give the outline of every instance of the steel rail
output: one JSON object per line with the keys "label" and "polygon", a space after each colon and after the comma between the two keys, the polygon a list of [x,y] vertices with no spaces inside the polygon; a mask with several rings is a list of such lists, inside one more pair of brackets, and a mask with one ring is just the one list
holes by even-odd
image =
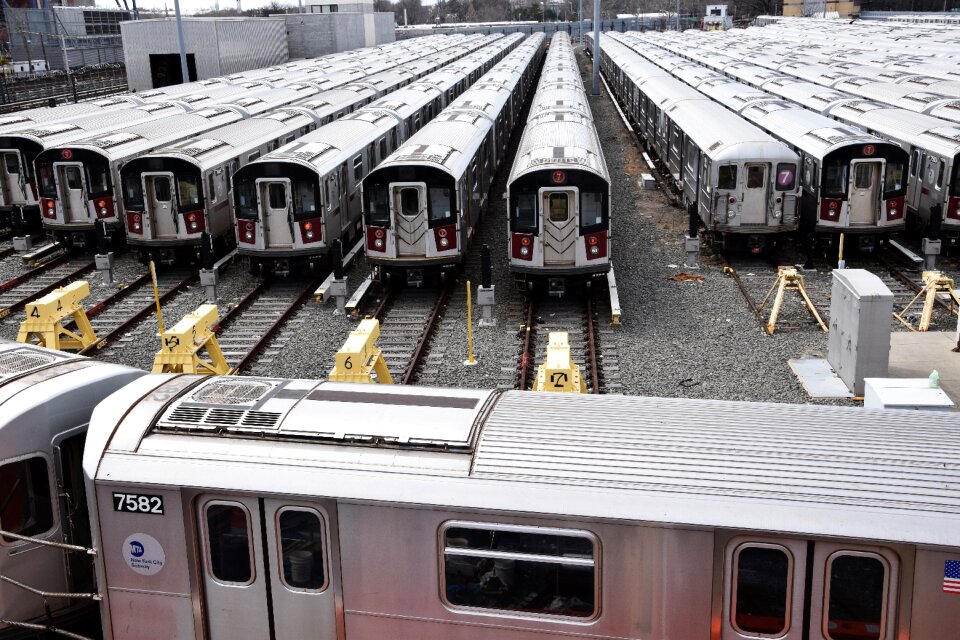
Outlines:
{"label": "steel rail", "polygon": [[526,323],[524,329],[524,336],[520,355],[518,389],[521,390],[526,390],[527,386],[527,380],[529,376],[530,366],[533,356],[530,351],[532,340],[531,336],[534,317],[534,310],[535,304],[532,297],[528,303]]}
{"label": "steel rail", "polygon": [[224,326],[230,323],[237,316],[254,302],[264,291],[269,284],[271,280],[264,278],[231,309],[227,311],[221,319],[210,328],[216,335],[222,331]]}
{"label": "steel rail", "polygon": [[426,324],[419,337],[413,353],[404,370],[401,380],[401,384],[411,384],[416,371],[426,350],[426,348],[432,336],[441,312],[445,306],[450,291],[453,285],[443,286],[439,294]]}
{"label": "steel rail", "polygon": [[590,370],[591,388],[593,394],[601,394],[599,379],[599,366],[596,353],[595,332],[593,312],[592,292],[587,292],[586,307],[587,321],[586,319],[587,339],[587,365]]}
{"label": "steel rail", "polygon": [[59,256],[48,262],[33,268],[1,284],[0,285],[0,294],[21,285],[68,260],[70,256],[65,254]]}
{"label": "steel rail", "polygon": [[7,248],[0,251],[0,259],[4,259],[11,255],[15,253],[15,248],[11,246]]}
{"label": "steel rail", "polygon": [[35,292],[33,292],[23,297],[12,304],[0,310],[0,319],[5,318],[21,308],[25,307],[29,303],[71,282],[87,271],[94,267],[94,262],[91,261],[82,265],[77,269],[63,277]]}
{"label": "steel rail", "polygon": [[[916,282],[911,278],[899,267],[894,264],[889,258],[878,253],[877,258],[888,270],[893,277],[909,288],[915,293],[921,292],[924,287]],[[952,316],[955,312],[953,307],[942,300],[938,296],[934,296],[935,304]],[[957,312],[960,312],[958,308]]]}

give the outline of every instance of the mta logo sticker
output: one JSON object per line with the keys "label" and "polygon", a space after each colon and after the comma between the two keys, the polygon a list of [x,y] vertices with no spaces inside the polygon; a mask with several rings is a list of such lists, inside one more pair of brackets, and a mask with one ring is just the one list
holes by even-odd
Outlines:
{"label": "mta logo sticker", "polygon": [[165,563],[165,552],[160,542],[150,535],[143,533],[135,533],[127,537],[123,544],[122,553],[125,563],[135,572],[141,575],[148,576],[154,575],[162,570]]}

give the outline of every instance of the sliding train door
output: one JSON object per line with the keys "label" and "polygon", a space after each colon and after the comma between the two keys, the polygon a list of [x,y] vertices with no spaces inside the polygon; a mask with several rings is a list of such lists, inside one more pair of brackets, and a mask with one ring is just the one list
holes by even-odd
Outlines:
{"label": "sliding train door", "polygon": [[343,630],[337,614],[341,597],[335,502],[207,495],[197,501],[197,521],[202,559],[205,624],[209,639],[255,638],[269,640],[321,640],[343,638]]}
{"label": "sliding train door", "polygon": [[775,638],[786,640],[892,640],[897,637],[897,605],[899,593],[901,560],[896,551],[886,547],[753,536],[740,536],[729,539],[724,548],[722,591],[722,639]]}
{"label": "sliding train door", "polygon": [[540,189],[542,217],[543,243],[543,259],[545,265],[572,266],[576,264],[576,246],[579,235],[579,205],[578,190],[574,188],[554,189],[556,188]]}

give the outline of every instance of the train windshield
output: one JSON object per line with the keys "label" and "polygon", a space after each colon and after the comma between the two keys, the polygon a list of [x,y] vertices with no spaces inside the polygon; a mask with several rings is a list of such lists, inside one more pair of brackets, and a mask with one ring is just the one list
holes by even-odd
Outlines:
{"label": "train windshield", "polygon": [[735,190],[737,182],[737,165],[721,165],[718,170],[718,181],[717,185],[718,189],[731,190]]}
{"label": "train windshield", "polygon": [[141,178],[141,174],[137,173],[132,173],[127,175],[123,179],[123,198],[125,207],[130,208],[144,208],[144,199]]}
{"label": "train windshield", "polygon": [[199,172],[193,174],[177,176],[178,204],[181,211],[192,210],[199,209],[202,205],[202,197],[200,187],[200,177]]}
{"label": "train windshield", "polygon": [[448,223],[453,221],[453,211],[451,193],[451,189],[445,188],[432,187],[427,190],[429,195],[428,202],[428,211],[430,226],[440,225]]}
{"label": "train windshield", "polygon": [[237,217],[242,218],[255,219],[259,216],[256,189],[256,182],[249,180],[243,180],[235,183],[234,187],[235,191],[235,209]]}
{"label": "train windshield", "polygon": [[950,192],[951,196],[960,197],[960,156],[954,159],[953,173],[953,177]]}
{"label": "train windshield", "polygon": [[835,161],[825,166],[823,170],[823,182],[822,187],[823,193],[823,197],[832,198],[843,198],[847,196],[849,177],[849,163],[841,161]]}
{"label": "train windshield", "polygon": [[885,168],[884,179],[884,189],[886,193],[901,191],[905,185],[905,167],[903,163],[891,162],[888,161]]}
{"label": "train windshield", "polygon": [[532,193],[522,193],[517,196],[516,203],[512,213],[511,228],[512,232],[525,233],[535,233],[537,230],[537,213],[536,209],[537,201],[537,196]]}
{"label": "train windshield", "polygon": [[90,196],[95,196],[108,194],[111,189],[109,178],[109,169],[107,163],[99,159],[95,159],[87,163],[85,167],[87,175],[87,180],[88,192]]}
{"label": "train windshield", "polygon": [[581,231],[588,230],[604,224],[603,207],[603,193],[594,193],[586,192],[580,194],[580,223]]}
{"label": "train windshield", "polygon": [[309,180],[297,180],[292,183],[293,205],[293,212],[295,219],[316,217],[319,208],[318,185],[315,181]]}
{"label": "train windshield", "polygon": [[388,187],[377,185],[372,185],[365,188],[366,202],[366,222],[368,225],[381,226],[389,226],[390,222],[389,199]]}
{"label": "train windshield", "polygon": [[47,163],[42,164],[38,163],[36,166],[39,178],[39,192],[42,197],[53,198],[57,197],[56,187],[52,165]]}

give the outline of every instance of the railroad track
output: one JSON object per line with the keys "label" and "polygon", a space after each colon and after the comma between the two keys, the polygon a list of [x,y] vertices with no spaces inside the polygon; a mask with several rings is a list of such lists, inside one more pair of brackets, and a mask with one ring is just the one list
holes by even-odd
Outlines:
{"label": "railroad track", "polygon": [[[107,346],[118,342],[123,334],[156,311],[156,303],[150,274],[142,275],[125,287],[117,291],[87,310],[87,315],[98,338],[97,342],[80,351],[79,355],[88,355],[102,350]],[[192,270],[176,270],[157,274],[160,303],[163,304],[195,282],[198,278],[197,272]]]}
{"label": "railroad track", "polygon": [[[897,255],[888,250],[877,254],[877,260],[884,270],[880,274],[881,278],[894,295],[894,311],[900,313],[917,295],[923,289],[922,268],[907,268],[898,260]],[[932,326],[945,330],[952,330],[956,325],[956,306],[938,296]],[[939,268],[944,274],[954,278],[955,287],[960,285],[960,271],[947,265],[945,261],[941,260]],[[922,308],[922,301],[917,301],[905,317],[914,322],[919,319]],[[898,321],[897,328],[905,328]]]}
{"label": "railroad track", "polygon": [[0,245],[0,260],[4,259],[14,254],[15,250],[12,244],[3,243],[3,245]]}
{"label": "railroad track", "polygon": [[549,333],[558,331],[567,332],[572,361],[579,366],[588,393],[598,394],[604,391],[603,378],[601,370],[601,354],[598,344],[599,333],[596,321],[596,311],[593,293],[587,292],[582,297],[548,298],[532,298],[528,301],[526,325],[523,330],[523,336],[516,388],[523,390],[533,389],[536,382],[538,366],[546,361]]}
{"label": "railroad track", "polygon": [[248,370],[261,355],[268,356],[274,353],[267,348],[281,348],[278,338],[279,331],[304,304],[319,285],[318,281],[312,280],[308,282],[284,280],[280,281],[265,279],[244,296],[235,307],[225,313],[215,328],[220,346],[233,374],[238,374]]}
{"label": "railroad track", "polygon": [[27,303],[73,281],[82,277],[94,269],[94,261],[86,257],[70,259],[66,256],[62,256],[33,269],[5,283],[0,286],[0,320],[23,309]]}

